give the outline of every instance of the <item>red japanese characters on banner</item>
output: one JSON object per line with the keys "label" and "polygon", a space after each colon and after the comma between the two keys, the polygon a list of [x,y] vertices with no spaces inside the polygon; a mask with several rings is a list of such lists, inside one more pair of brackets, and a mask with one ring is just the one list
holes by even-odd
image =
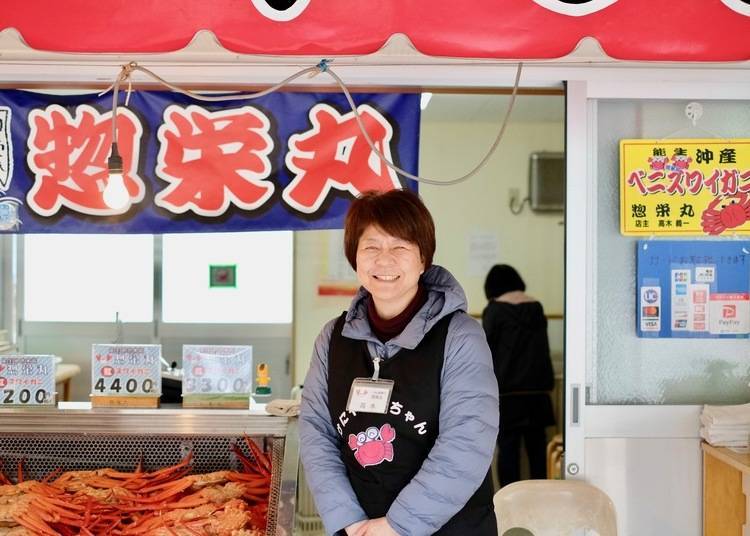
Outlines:
{"label": "red japanese characters on banner", "polygon": [[[286,203],[300,212],[311,213],[319,209],[331,189],[346,190],[356,196],[367,190],[387,190],[401,187],[395,172],[383,163],[367,142],[358,125],[354,113],[341,114],[328,104],[318,104],[311,109],[309,115],[313,128],[305,132],[291,136],[289,140],[289,150],[286,156],[286,164],[295,176],[281,195]],[[390,124],[378,111],[367,105],[361,105],[357,109],[367,132],[376,148],[391,162],[390,144],[393,136],[393,130]]]}
{"label": "red japanese characters on banner", "polygon": [[[416,189],[418,184],[391,171],[378,154],[400,165],[408,174],[417,172],[419,140],[419,94],[354,94],[366,136],[344,95],[288,92],[267,94],[250,102],[241,99],[199,104],[188,96],[156,91],[132,91],[117,108],[117,149],[122,158],[122,174],[109,172],[113,129],[110,95],[57,95],[17,90],[0,90],[0,233],[130,233],[231,232],[340,228],[352,199],[365,190]],[[366,143],[369,135],[377,150]]]}
{"label": "red japanese characters on banner", "polygon": [[268,117],[254,107],[246,106],[230,110],[208,111],[197,106],[181,107],[173,104],[164,111],[164,124],[159,129],[158,136],[160,143],[156,175],[171,184],[155,196],[155,204],[177,214],[191,211],[203,216],[220,216],[233,204],[241,209],[252,210],[261,206],[274,193],[274,184],[266,180],[271,174],[271,163],[268,156],[274,149],[274,142],[269,134],[270,124]]}
{"label": "red japanese characters on banner", "polygon": [[29,208],[41,216],[52,216],[65,207],[83,214],[94,215],[113,215],[126,213],[132,205],[143,200],[145,192],[144,181],[137,175],[140,143],[143,130],[140,122],[133,113],[126,109],[119,111],[117,120],[118,136],[118,147],[123,157],[123,177],[128,196],[128,203],[114,210],[105,204],[103,194],[108,178],[107,160],[111,149],[112,125],[110,112],[102,114],[89,105],[79,105],[72,117],[66,108],[54,104],[42,109],[33,110],[28,117],[30,131],[28,141],[27,163],[34,176],[34,183],[26,198]]}
{"label": "red japanese characters on banner", "polygon": [[[275,185],[269,179],[272,168],[269,155],[275,148],[268,117],[251,105],[229,110],[209,111],[197,106],[170,105],[164,112],[163,122],[158,131],[159,149],[155,175],[169,184],[154,197],[155,204],[177,215],[190,211],[202,216],[216,217],[226,212],[230,205],[252,211],[263,205],[274,193]],[[144,183],[134,171],[139,167],[139,144],[143,129],[137,117],[126,108],[118,111],[118,148],[126,161],[124,179],[131,201],[123,208],[111,209],[103,201],[103,192],[108,176],[107,164],[111,137],[111,112],[104,114],[87,105],[78,106],[75,118],[57,104],[42,110],[34,110],[29,117],[30,127],[28,163],[37,181],[27,197],[30,208],[42,216],[54,215],[62,206],[84,214],[103,215],[123,213],[144,197]],[[356,196],[367,190],[384,190],[401,187],[395,172],[385,165],[365,140],[353,112],[342,114],[328,104],[318,104],[310,110],[311,129],[289,137],[286,164],[295,176],[281,196],[289,206],[303,213],[313,213],[319,209],[332,189],[345,190]],[[366,104],[357,108],[363,123],[375,146],[390,160],[393,128],[381,113]]]}

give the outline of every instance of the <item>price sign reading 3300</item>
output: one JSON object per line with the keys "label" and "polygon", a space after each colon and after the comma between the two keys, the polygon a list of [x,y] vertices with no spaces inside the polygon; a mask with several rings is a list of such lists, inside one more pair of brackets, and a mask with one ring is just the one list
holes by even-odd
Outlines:
{"label": "price sign reading 3300", "polygon": [[215,345],[211,346],[189,345],[183,345],[183,366],[184,370],[183,389],[183,395],[247,395],[251,392],[252,368],[252,346],[227,346]]}

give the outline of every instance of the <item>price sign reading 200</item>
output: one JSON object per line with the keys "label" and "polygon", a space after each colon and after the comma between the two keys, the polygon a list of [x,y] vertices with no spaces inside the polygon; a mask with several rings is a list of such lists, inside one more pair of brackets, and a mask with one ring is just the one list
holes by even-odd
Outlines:
{"label": "price sign reading 200", "polygon": [[54,404],[55,394],[55,357],[51,355],[14,355],[10,356],[0,356],[0,405],[49,405]]}

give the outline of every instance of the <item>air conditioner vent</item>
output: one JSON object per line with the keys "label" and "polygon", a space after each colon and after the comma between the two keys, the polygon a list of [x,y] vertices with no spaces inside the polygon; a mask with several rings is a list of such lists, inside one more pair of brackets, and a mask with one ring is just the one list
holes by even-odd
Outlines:
{"label": "air conditioner vent", "polygon": [[565,182],[565,162],[564,153],[558,152],[535,152],[530,155],[529,178],[529,192],[530,206],[532,210],[542,212],[562,212],[564,208]]}

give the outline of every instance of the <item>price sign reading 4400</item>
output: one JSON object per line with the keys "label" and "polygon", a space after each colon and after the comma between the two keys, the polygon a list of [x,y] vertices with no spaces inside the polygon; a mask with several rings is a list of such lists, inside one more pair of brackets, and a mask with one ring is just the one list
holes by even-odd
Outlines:
{"label": "price sign reading 4400", "polygon": [[252,346],[192,345],[183,345],[183,367],[184,371],[183,388],[183,395],[249,395],[252,390],[251,386],[252,378]]}
{"label": "price sign reading 4400", "polygon": [[160,367],[161,345],[130,345],[108,344],[93,344],[92,349],[92,396],[159,396],[161,392],[161,376]]}
{"label": "price sign reading 4400", "polygon": [[0,356],[0,405],[53,405],[55,397],[55,358],[51,355],[13,355],[11,356]]}

